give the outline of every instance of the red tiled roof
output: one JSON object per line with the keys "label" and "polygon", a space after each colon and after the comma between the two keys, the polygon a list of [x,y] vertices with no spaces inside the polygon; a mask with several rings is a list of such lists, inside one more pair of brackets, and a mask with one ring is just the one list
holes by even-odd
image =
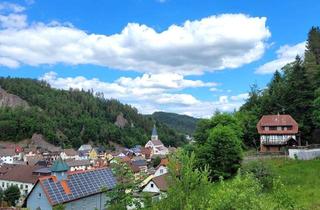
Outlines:
{"label": "red tiled roof", "polygon": [[[259,121],[257,125],[257,129],[259,134],[297,134],[298,132],[298,123],[289,115],[264,115]],[[290,130],[264,130],[263,127],[268,127],[271,126],[292,126],[292,129]]]}
{"label": "red tiled roof", "polygon": [[145,155],[147,159],[148,158],[151,156],[152,150],[151,148],[141,148],[141,154]]}

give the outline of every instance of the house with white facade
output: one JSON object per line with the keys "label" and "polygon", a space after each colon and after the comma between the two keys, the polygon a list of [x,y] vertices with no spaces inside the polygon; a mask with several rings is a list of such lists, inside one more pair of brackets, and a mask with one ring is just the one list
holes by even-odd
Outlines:
{"label": "house with white facade", "polygon": [[152,132],[151,139],[146,143],[145,148],[151,148],[152,150],[152,155],[165,155],[169,154],[169,151],[167,147],[165,147],[163,143],[159,140],[156,128],[154,125]]}
{"label": "house with white facade", "polygon": [[22,197],[27,195],[31,190],[37,180],[38,176],[34,171],[36,170],[36,166],[24,165],[4,165],[1,167],[0,182],[0,187],[4,190],[11,186],[17,186],[20,190]]}
{"label": "house with white facade", "polygon": [[16,154],[15,149],[10,148],[6,149],[8,148],[4,149],[0,149],[0,158],[4,164],[13,164],[14,162],[14,160],[18,160],[20,158],[19,154]]}
{"label": "house with white facade", "polygon": [[60,157],[65,160],[68,159],[79,159],[79,155],[78,154],[76,150],[75,152],[75,150],[71,148],[72,149],[65,149],[60,153]]}
{"label": "house with white facade", "polygon": [[154,200],[158,200],[165,196],[168,189],[168,173],[160,176],[154,177],[153,177],[143,186],[142,191],[142,192],[151,193],[153,197],[151,198]]}

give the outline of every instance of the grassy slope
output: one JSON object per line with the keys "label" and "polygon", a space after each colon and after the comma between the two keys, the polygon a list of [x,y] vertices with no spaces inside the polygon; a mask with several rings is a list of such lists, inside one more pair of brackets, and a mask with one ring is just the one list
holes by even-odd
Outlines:
{"label": "grassy slope", "polygon": [[289,194],[295,199],[298,205],[303,207],[307,209],[320,209],[320,160],[301,161],[295,160],[275,159],[270,160],[266,160],[274,166],[276,172],[281,178],[287,189]]}

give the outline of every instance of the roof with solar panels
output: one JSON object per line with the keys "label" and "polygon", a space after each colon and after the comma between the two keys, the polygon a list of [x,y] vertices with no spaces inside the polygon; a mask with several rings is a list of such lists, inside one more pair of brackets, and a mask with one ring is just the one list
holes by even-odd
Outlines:
{"label": "roof with solar panels", "polygon": [[52,206],[59,204],[65,203],[100,193],[104,190],[110,190],[116,186],[116,180],[110,168],[100,168],[91,170],[83,171],[67,172],[67,178],[62,180],[58,180],[56,176],[53,175],[39,178],[36,185],[39,183],[45,193],[48,200]]}

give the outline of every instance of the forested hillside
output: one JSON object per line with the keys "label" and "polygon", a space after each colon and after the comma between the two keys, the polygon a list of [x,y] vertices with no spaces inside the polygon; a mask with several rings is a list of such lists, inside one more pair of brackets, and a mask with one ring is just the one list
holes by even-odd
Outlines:
{"label": "forested hillside", "polygon": [[154,112],[152,115],[152,117],[156,120],[165,124],[171,128],[173,128],[178,131],[182,133],[191,135],[194,133],[196,126],[196,125],[199,120],[199,119],[190,116],[184,115],[180,115],[175,113],[161,112]]}
{"label": "forested hillside", "polygon": [[[0,140],[8,140],[17,141],[31,137],[33,133],[41,133],[47,138],[49,142],[66,147],[77,147],[82,144],[91,141],[97,144],[102,144],[107,145],[109,140],[127,146],[132,146],[136,144],[144,144],[150,137],[152,128],[155,122],[158,129],[159,136],[165,145],[178,146],[183,144],[185,140],[184,136],[179,134],[175,131],[162,123],[156,122],[150,117],[144,116],[138,113],[136,109],[128,105],[125,105],[116,100],[107,100],[103,94],[95,94],[91,91],[75,90],[69,90],[69,91],[53,89],[46,83],[42,81],[28,79],[8,78],[0,78],[0,86],[9,93],[20,97],[28,103],[28,108],[20,107],[13,108],[6,106],[0,106]],[[123,121],[116,125],[117,118]]]}
{"label": "forested hillside", "polygon": [[303,58],[297,56],[295,61],[286,65],[280,70],[275,72],[273,78],[265,89],[261,90],[255,85],[252,86],[250,91],[249,98],[246,102],[240,109],[238,115],[241,120],[244,127],[244,139],[247,145],[252,144],[253,139],[257,139],[256,125],[261,116],[265,114],[273,114],[282,113],[289,114],[298,122],[301,133],[301,137],[302,143],[320,143],[320,137],[319,133],[320,123],[320,29],[317,27],[312,27],[308,34],[305,54]]}

